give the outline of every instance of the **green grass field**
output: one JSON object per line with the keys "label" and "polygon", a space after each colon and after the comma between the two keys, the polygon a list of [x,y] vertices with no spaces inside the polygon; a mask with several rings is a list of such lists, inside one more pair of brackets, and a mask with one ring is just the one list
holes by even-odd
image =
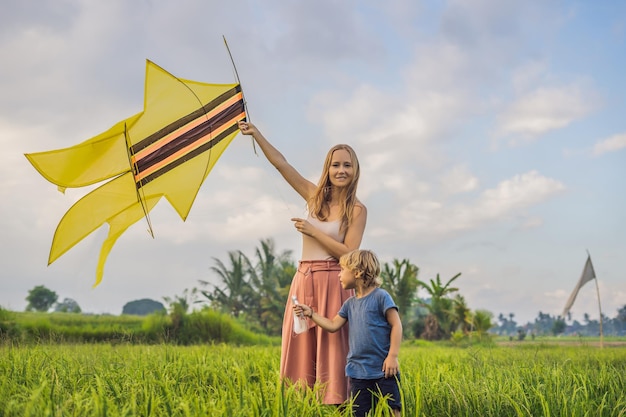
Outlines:
{"label": "green grass field", "polygon": [[[169,345],[112,345],[100,344],[13,346],[6,344],[0,347],[0,416],[336,416],[348,415],[345,411],[318,404],[315,390],[305,392],[281,384],[278,373],[280,348],[275,346],[259,347],[237,347],[226,345],[180,347]],[[626,416],[626,347],[597,347],[578,343],[568,346],[545,343],[522,343],[511,346],[457,348],[431,344],[405,344],[401,350],[403,416]],[[383,406],[374,415],[387,415]]]}

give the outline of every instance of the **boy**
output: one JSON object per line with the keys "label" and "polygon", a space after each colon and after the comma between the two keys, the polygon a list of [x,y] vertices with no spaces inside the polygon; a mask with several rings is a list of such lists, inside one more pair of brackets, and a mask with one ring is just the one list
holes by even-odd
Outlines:
{"label": "boy", "polygon": [[353,411],[357,417],[366,416],[381,394],[388,397],[388,404],[393,410],[395,416],[400,416],[401,407],[398,382],[400,377],[399,372],[398,354],[402,337],[402,327],[397,307],[388,292],[380,288],[380,264],[375,254],[367,250],[354,250],[342,256],[339,261],[341,268],[339,278],[343,289],[355,289],[355,295],[345,302],[338,313],[332,320],[318,315],[307,305],[294,305],[294,311],[312,319],[317,325],[330,332],[335,332],[349,322],[349,353],[347,358],[346,375],[350,378],[351,396],[354,400]]}

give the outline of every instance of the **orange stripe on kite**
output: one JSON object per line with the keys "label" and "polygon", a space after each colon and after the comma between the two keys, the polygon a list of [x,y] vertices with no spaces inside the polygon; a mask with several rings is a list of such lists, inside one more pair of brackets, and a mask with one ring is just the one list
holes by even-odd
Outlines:
{"label": "orange stripe on kite", "polygon": [[240,92],[230,98],[214,108],[209,113],[204,113],[199,117],[172,132],[161,139],[131,156],[131,161],[133,165],[146,156],[175,140],[180,136],[215,116],[231,105],[243,99],[243,94]]}
{"label": "orange stripe on kite", "polygon": [[135,175],[135,182],[138,182],[158,170],[184,156],[205,144],[211,140],[214,137],[225,131],[241,120],[245,117],[245,110],[225,123],[219,128],[204,136],[204,138],[195,142],[171,155],[171,156],[163,160],[157,164],[155,164]]}

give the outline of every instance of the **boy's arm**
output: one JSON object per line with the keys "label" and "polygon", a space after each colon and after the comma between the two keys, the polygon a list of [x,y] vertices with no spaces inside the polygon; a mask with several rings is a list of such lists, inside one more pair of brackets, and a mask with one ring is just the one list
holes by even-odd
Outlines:
{"label": "boy's arm", "polygon": [[311,307],[305,305],[299,304],[301,305],[294,305],[294,312],[297,314],[302,314],[306,317],[308,317],[325,330],[333,333],[339,330],[347,321],[346,319],[338,315],[337,315],[331,320],[325,317],[319,315],[315,313]]}
{"label": "boy's arm", "polygon": [[397,308],[389,308],[386,313],[386,318],[391,327],[390,344],[390,348],[386,359],[384,360],[382,369],[386,378],[397,375],[399,368],[398,355],[402,338],[402,325]]}

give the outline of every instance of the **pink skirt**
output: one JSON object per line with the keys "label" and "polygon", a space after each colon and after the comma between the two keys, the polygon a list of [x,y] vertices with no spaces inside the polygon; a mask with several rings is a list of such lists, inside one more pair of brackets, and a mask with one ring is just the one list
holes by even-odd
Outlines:
{"label": "pink skirt", "polygon": [[337,332],[331,333],[319,328],[313,321],[309,320],[309,331],[299,334],[293,332],[293,320],[292,295],[296,295],[299,302],[312,307],[317,314],[331,319],[335,317],[343,303],[354,294],[354,290],[344,290],[341,286],[338,276],[340,269],[338,262],[333,261],[301,261],[292,282],[283,320],[280,377],[312,387],[317,383],[323,387],[323,398],[321,399],[324,404],[340,404],[346,401],[349,395],[348,379],[345,375],[346,360],[349,348],[348,339],[348,323]]}

